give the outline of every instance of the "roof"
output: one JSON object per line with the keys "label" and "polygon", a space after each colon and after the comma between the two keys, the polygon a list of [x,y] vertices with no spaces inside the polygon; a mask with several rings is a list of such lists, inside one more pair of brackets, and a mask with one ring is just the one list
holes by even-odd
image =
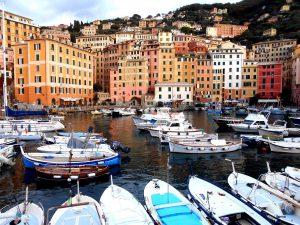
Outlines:
{"label": "roof", "polygon": [[155,86],[193,86],[193,84],[185,82],[165,82],[161,83],[155,84]]}

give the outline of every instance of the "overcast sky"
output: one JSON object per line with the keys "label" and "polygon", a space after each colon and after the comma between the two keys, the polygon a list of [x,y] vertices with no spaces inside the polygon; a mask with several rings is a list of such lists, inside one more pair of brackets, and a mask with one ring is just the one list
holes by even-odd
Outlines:
{"label": "overcast sky", "polygon": [[185,5],[196,3],[217,3],[237,2],[240,0],[5,0],[5,10],[33,19],[35,24],[40,25],[57,25],[61,23],[68,24],[76,19],[85,22],[89,22],[98,19],[111,19],[119,17],[130,16],[136,13],[144,17],[150,15],[154,16],[158,13],[167,13]]}

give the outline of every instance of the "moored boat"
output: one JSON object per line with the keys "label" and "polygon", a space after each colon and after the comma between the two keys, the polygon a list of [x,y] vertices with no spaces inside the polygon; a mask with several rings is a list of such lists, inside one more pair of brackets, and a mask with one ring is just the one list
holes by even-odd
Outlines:
{"label": "moored boat", "polygon": [[43,139],[44,133],[40,132],[28,132],[27,130],[25,131],[14,131],[2,133],[0,133],[0,138],[19,139],[17,140],[24,141],[35,141]]}
{"label": "moored boat", "polygon": [[28,201],[28,187],[26,187],[26,192],[25,199],[23,202],[19,203],[16,205],[10,206],[8,205],[7,207],[12,207],[6,210],[5,211],[6,207],[3,208],[2,209],[0,213],[0,224],[3,225],[12,225],[16,224],[23,225],[44,225],[44,211],[42,206],[40,203],[38,204]]}
{"label": "moored boat", "polygon": [[220,129],[232,128],[231,127],[227,125],[232,124],[238,124],[243,122],[244,120],[244,119],[229,117],[223,117],[219,118],[214,118],[215,123],[219,126]]}
{"label": "moored boat", "polygon": [[191,124],[189,122],[181,120],[177,121],[176,119],[176,121],[172,121],[170,122],[166,125],[159,126],[152,128],[148,129],[152,137],[156,137],[159,138],[159,133],[161,132],[164,134],[169,134],[173,133],[174,134],[179,134],[177,133],[182,132],[184,133],[188,132],[191,134],[194,132],[198,132],[202,130],[194,128],[193,128]]}
{"label": "moored boat", "polygon": [[213,140],[195,141],[185,141],[181,142],[175,141],[171,141],[169,142],[169,146],[170,152],[177,153],[201,154],[223,153],[235,151],[240,150],[242,147],[242,142],[240,141],[227,141],[223,139],[211,139]]}
{"label": "moored boat", "polygon": [[300,138],[287,138],[283,141],[270,141],[269,144],[271,152],[286,153],[294,153],[292,154],[300,153]]}
{"label": "moored boat", "polygon": [[177,190],[169,184],[163,181],[157,179],[153,179],[145,186],[144,193],[145,202],[149,212],[156,223],[157,224],[172,225],[181,224],[202,225],[206,225],[210,224],[205,214],[197,209],[194,205],[190,202]]}
{"label": "moored boat", "polygon": [[102,194],[100,200],[100,204],[103,209],[103,213],[104,213],[107,224],[121,224],[142,225],[142,224],[153,225],[154,224],[150,217],[142,205],[131,193],[124,189],[112,183]]}
{"label": "moored boat", "polygon": [[203,179],[201,179],[195,176],[191,176],[189,180],[188,189],[191,197],[193,201],[204,211],[213,218],[216,224],[252,224],[269,225],[273,224],[266,216],[262,211],[254,208],[236,196],[213,184]]}
{"label": "moored boat", "polygon": [[75,180],[79,179],[80,180],[94,179],[109,174],[109,167],[107,166],[100,166],[96,165],[98,166],[53,166],[37,167],[35,168],[37,177],[41,179],[51,180],[56,181],[68,181],[68,179]]}
{"label": "moored boat", "polygon": [[266,117],[264,115],[260,114],[249,114],[242,123],[238,124],[231,124],[227,125],[230,126],[234,131],[242,133],[256,133],[258,132],[258,128],[263,128],[268,126],[268,122]]}
{"label": "moored boat", "polygon": [[300,169],[299,169],[295,167],[293,167],[287,166],[284,170],[288,175],[289,176],[298,181],[300,181]]}
{"label": "moored boat", "polygon": [[103,113],[101,111],[95,110],[90,112],[92,113],[90,114],[95,115],[102,115]]}

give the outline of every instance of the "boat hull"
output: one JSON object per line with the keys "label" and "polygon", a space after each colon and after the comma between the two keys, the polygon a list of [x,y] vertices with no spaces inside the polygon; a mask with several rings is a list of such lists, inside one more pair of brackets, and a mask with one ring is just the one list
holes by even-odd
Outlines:
{"label": "boat hull", "polygon": [[278,142],[279,143],[273,142],[271,142],[269,143],[271,152],[286,153],[290,153],[295,154],[300,153],[300,143],[297,143],[295,147],[295,144],[296,143],[291,143],[290,145],[286,144],[288,142],[286,142],[282,144]]}

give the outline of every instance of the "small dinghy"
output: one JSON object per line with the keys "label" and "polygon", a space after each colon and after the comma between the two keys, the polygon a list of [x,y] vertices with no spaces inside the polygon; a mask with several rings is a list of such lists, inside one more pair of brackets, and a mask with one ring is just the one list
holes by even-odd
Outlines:
{"label": "small dinghy", "polygon": [[287,138],[283,140],[285,141],[270,141],[269,144],[271,152],[286,153],[291,153],[293,154],[300,153],[300,138]]}
{"label": "small dinghy", "polygon": [[213,218],[214,221],[218,224],[244,224],[269,225],[274,224],[268,220],[264,214],[259,210],[255,209],[247,204],[246,202],[239,199],[235,196],[215,185],[209,182],[199,178],[195,176],[191,176],[189,180],[188,188],[191,197],[194,202],[204,211]]}
{"label": "small dinghy", "polygon": [[233,192],[241,196],[245,200],[252,204],[256,207],[262,210],[271,216],[274,220],[278,220],[284,223],[294,225],[300,225],[300,203],[287,195],[284,194],[278,190],[272,188],[260,181],[244,174],[238,173],[234,170],[234,165],[232,162],[233,168],[233,172],[229,175],[228,180],[228,185],[232,188]]}
{"label": "small dinghy", "polygon": [[196,140],[192,141],[185,141],[181,142],[175,141],[171,141],[169,142],[169,146],[170,152],[179,153],[207,154],[216,153],[222,153],[236,151],[241,149],[242,147],[242,142],[240,141],[227,141],[223,139],[213,140],[215,139],[211,140],[207,140],[201,141]]}
{"label": "small dinghy", "polygon": [[3,211],[6,207],[2,208],[0,215],[0,225],[12,225],[16,224],[21,225],[44,225],[44,212],[43,208],[39,202],[39,205],[32,202],[28,201],[28,187],[26,187],[26,194],[24,202],[22,202],[16,205],[4,212]]}
{"label": "small dinghy", "polygon": [[0,135],[0,138],[4,138],[17,139],[21,141],[34,141],[41,140],[43,138],[44,134],[43,132],[31,131],[32,132],[24,131],[12,131],[10,132],[1,133]]}
{"label": "small dinghy", "polygon": [[102,115],[103,113],[101,111],[95,110],[90,112],[92,113],[90,114],[95,115]]}
{"label": "small dinghy", "polygon": [[145,186],[144,193],[145,202],[149,212],[157,224],[170,225],[186,224],[187,225],[203,225],[210,224],[204,213],[199,211],[194,205],[190,202],[177,190],[166,182],[157,179],[153,179]]}
{"label": "small dinghy", "polygon": [[285,169],[285,174],[286,172],[289,176],[298,181],[300,181],[300,169],[293,167],[289,167],[288,165]]}
{"label": "small dinghy", "polygon": [[82,180],[99,178],[99,177],[110,174],[109,173],[109,167],[107,166],[71,166],[73,167],[67,166],[48,166],[44,167],[37,167],[35,168],[37,177],[41,179],[51,180],[56,181],[67,181],[68,179],[75,180],[79,179]]}
{"label": "small dinghy", "polygon": [[264,179],[267,184],[271,187],[275,189],[280,191],[289,196],[297,201],[299,201],[300,199],[300,182],[288,176],[288,174],[286,174],[278,172],[271,172],[271,170],[268,161],[267,164],[268,172],[264,175]]}
{"label": "small dinghy", "polygon": [[141,225],[154,225],[154,224],[150,217],[144,208],[139,202],[131,193],[124,189],[112,183],[109,187],[105,189],[100,199],[100,204],[103,209],[103,212],[105,216],[107,224],[120,224]]}
{"label": "small dinghy", "polygon": [[63,225],[61,224],[70,225],[91,225],[89,224],[96,225],[106,225],[104,214],[103,216],[102,210],[100,205],[97,201],[90,197],[85,195],[82,195],[79,190],[79,180],[78,183],[78,192],[75,196],[70,198],[60,206],[49,208],[47,215],[47,221],[50,210],[56,210],[48,224],[51,225]]}

